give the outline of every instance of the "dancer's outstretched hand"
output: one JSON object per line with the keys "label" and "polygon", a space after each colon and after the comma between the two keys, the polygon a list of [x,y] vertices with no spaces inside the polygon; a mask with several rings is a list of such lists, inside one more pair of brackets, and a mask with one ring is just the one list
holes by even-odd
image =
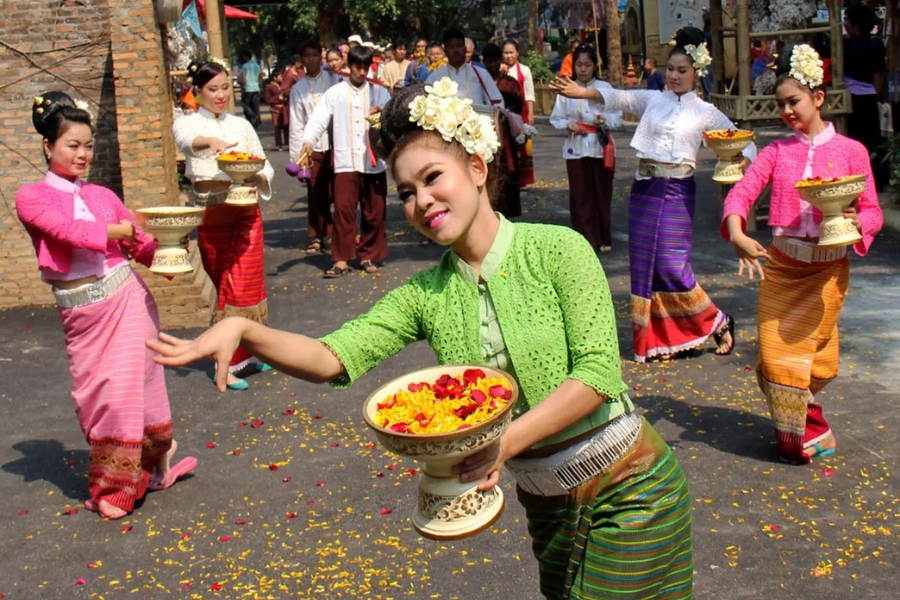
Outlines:
{"label": "dancer's outstretched hand", "polygon": [[158,340],[150,340],[146,342],[147,347],[160,354],[153,359],[158,363],[167,366],[182,366],[203,358],[212,357],[216,363],[216,385],[220,392],[225,392],[230,360],[239,346],[244,332],[244,318],[229,318],[220,322],[193,340],[185,340],[160,332]]}
{"label": "dancer's outstretched hand", "polygon": [[753,271],[757,271],[760,281],[765,279],[763,268],[758,259],[763,258],[768,259],[767,250],[760,243],[746,235],[732,236],[732,242],[739,260],[739,277],[743,277],[744,269],[747,268],[749,280],[754,280],[755,276]]}

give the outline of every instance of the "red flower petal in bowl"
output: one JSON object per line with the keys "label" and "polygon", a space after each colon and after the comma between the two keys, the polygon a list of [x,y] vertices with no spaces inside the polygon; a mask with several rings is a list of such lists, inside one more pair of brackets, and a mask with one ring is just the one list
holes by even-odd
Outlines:
{"label": "red flower petal in bowl", "polygon": [[387,429],[400,433],[409,433],[409,428],[407,423],[400,423],[392,425]]}
{"label": "red flower petal in bowl", "polygon": [[486,377],[485,373],[480,369],[467,369],[463,374],[463,380],[468,384],[475,384],[481,379]]}
{"label": "red flower petal in bowl", "polygon": [[477,390],[477,389],[472,391],[470,395],[472,400],[480,406],[480,405],[484,404],[488,397],[481,390]]}

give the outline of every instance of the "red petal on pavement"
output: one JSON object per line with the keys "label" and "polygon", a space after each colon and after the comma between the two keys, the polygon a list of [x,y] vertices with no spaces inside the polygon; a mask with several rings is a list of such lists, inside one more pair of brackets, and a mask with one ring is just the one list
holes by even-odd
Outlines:
{"label": "red petal on pavement", "polygon": [[99,568],[97,567],[101,566],[94,562],[89,562],[86,566],[90,569]]}
{"label": "red petal on pavement", "polygon": [[835,471],[833,469],[829,468],[825,468],[821,471],[821,475],[830,477],[835,475]]}
{"label": "red petal on pavement", "polygon": [[211,585],[210,588],[211,591],[219,591],[223,589],[222,585],[216,582]]}
{"label": "red petal on pavement", "polygon": [[380,510],[380,514],[383,515],[387,515],[391,513],[391,509],[387,508],[383,508]]}
{"label": "red petal on pavement", "polygon": [[331,445],[331,447],[338,447],[341,445],[337,442],[332,442]]}
{"label": "red petal on pavement", "polygon": [[325,482],[324,481],[320,481],[316,483],[316,486],[320,487],[324,487],[325,486]]}
{"label": "red petal on pavement", "polygon": [[375,446],[375,444],[370,442],[370,443],[365,444],[365,447],[368,449],[373,449]]}
{"label": "red petal on pavement", "polygon": [[278,465],[273,463],[274,464],[270,464],[268,468],[272,471],[276,471],[280,468],[279,467]]}
{"label": "red petal on pavement", "polygon": [[395,463],[390,465],[389,464],[386,468],[389,470],[393,470],[392,471],[397,469],[397,464]]}
{"label": "red petal on pavement", "polygon": [[744,369],[745,372],[749,372],[753,369],[749,366],[745,366]]}
{"label": "red petal on pavement", "polygon": [[234,522],[235,525],[242,525],[246,524],[246,520],[240,519],[236,519]]}
{"label": "red petal on pavement", "polygon": [[667,382],[667,378],[659,378],[659,382],[663,383]]}
{"label": "red petal on pavement", "polygon": [[77,585],[78,585],[82,586],[86,584],[86,582],[85,578],[78,578],[75,583]]}
{"label": "red petal on pavement", "polygon": [[414,475],[417,473],[417,469],[415,468],[410,468],[409,470],[408,468],[405,472],[406,475]]}
{"label": "red petal on pavement", "polygon": [[242,452],[240,448],[236,448],[233,452],[233,455],[238,456],[240,456]]}
{"label": "red petal on pavement", "polygon": [[376,477],[384,477],[384,473],[382,472],[378,472],[376,475]]}
{"label": "red petal on pavement", "polygon": [[121,532],[124,533],[126,533],[132,531],[133,529],[133,525],[125,525],[121,528]]}
{"label": "red petal on pavement", "polygon": [[321,419],[322,417],[322,415],[318,413],[314,415],[315,420],[316,419]]}
{"label": "red petal on pavement", "polygon": [[191,534],[187,532],[183,533],[182,533],[180,537],[181,540],[186,540],[190,538],[191,536]]}
{"label": "red petal on pavement", "polygon": [[68,516],[69,515],[73,515],[78,513],[78,509],[76,508],[67,508],[64,512],[63,514]]}
{"label": "red petal on pavement", "polygon": [[242,422],[244,421],[238,423],[239,428],[240,427],[244,427],[247,426],[247,422]]}
{"label": "red petal on pavement", "polygon": [[[293,409],[285,409],[282,414],[286,416],[290,416],[295,414],[297,410]],[[296,394],[292,394],[293,397]]]}
{"label": "red petal on pavement", "polygon": [[251,428],[258,428],[264,424],[264,421],[260,420],[256,420],[251,424]]}
{"label": "red petal on pavement", "polygon": [[772,524],[771,526],[770,524],[770,530],[774,532],[776,532],[780,530],[780,526],[776,524]]}
{"label": "red petal on pavement", "polygon": [[24,510],[19,510],[17,513],[18,516],[23,516],[27,515],[29,511],[26,509],[22,509]]}
{"label": "red petal on pavement", "polygon": [[310,506],[315,504],[315,501],[311,500],[309,500],[308,502],[307,500],[307,505]]}
{"label": "red petal on pavement", "polygon": [[284,477],[282,481],[285,483],[291,482],[291,478],[289,475],[288,477]]}
{"label": "red petal on pavement", "polygon": [[637,391],[643,390],[642,389],[642,385],[637,385],[632,388]]}
{"label": "red petal on pavement", "polygon": [[205,445],[208,449],[212,449],[216,447],[216,443],[214,442],[209,442]]}
{"label": "red petal on pavement", "polygon": [[220,542],[229,542],[230,540],[230,536],[220,536],[219,539]]}
{"label": "red petal on pavement", "polygon": [[184,582],[186,583],[182,583],[181,586],[182,588],[187,590],[192,588],[192,584],[189,582]]}
{"label": "red petal on pavement", "polygon": [[292,513],[288,513],[287,516],[288,519],[292,519],[297,517],[297,513],[295,512],[290,512]]}
{"label": "red petal on pavement", "polygon": [[291,397],[296,397],[296,393],[293,392],[291,393],[290,394]]}

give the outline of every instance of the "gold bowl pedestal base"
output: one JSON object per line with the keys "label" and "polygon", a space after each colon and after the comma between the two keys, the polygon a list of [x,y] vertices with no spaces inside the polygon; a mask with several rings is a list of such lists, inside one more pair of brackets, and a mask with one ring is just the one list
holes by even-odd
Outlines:
{"label": "gold bowl pedestal base", "polygon": [[433,477],[427,473],[427,464],[419,481],[417,506],[412,515],[413,525],[420,534],[431,539],[446,540],[461,539],[475,534],[492,525],[502,513],[504,506],[504,495],[498,485],[482,493],[476,489],[480,482],[462,482],[454,475],[448,478]]}

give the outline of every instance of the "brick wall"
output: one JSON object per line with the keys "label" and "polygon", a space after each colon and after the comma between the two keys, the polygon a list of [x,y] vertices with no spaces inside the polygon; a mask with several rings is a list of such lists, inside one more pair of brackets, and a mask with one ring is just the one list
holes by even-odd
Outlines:
{"label": "brick wall", "polygon": [[[0,308],[54,303],[47,285],[40,280],[30,239],[15,216],[15,193],[20,184],[40,180],[45,169],[40,139],[30,123],[32,98],[48,90],[62,90],[88,102],[97,119],[94,160],[89,179],[114,190],[131,210],[145,206],[178,204],[178,195],[170,93],[160,30],[155,20],[152,0],[0,0],[0,127]],[[211,289],[198,265],[198,273],[182,276],[171,282],[140,269],[159,303],[164,328],[204,325],[208,320]]]}

